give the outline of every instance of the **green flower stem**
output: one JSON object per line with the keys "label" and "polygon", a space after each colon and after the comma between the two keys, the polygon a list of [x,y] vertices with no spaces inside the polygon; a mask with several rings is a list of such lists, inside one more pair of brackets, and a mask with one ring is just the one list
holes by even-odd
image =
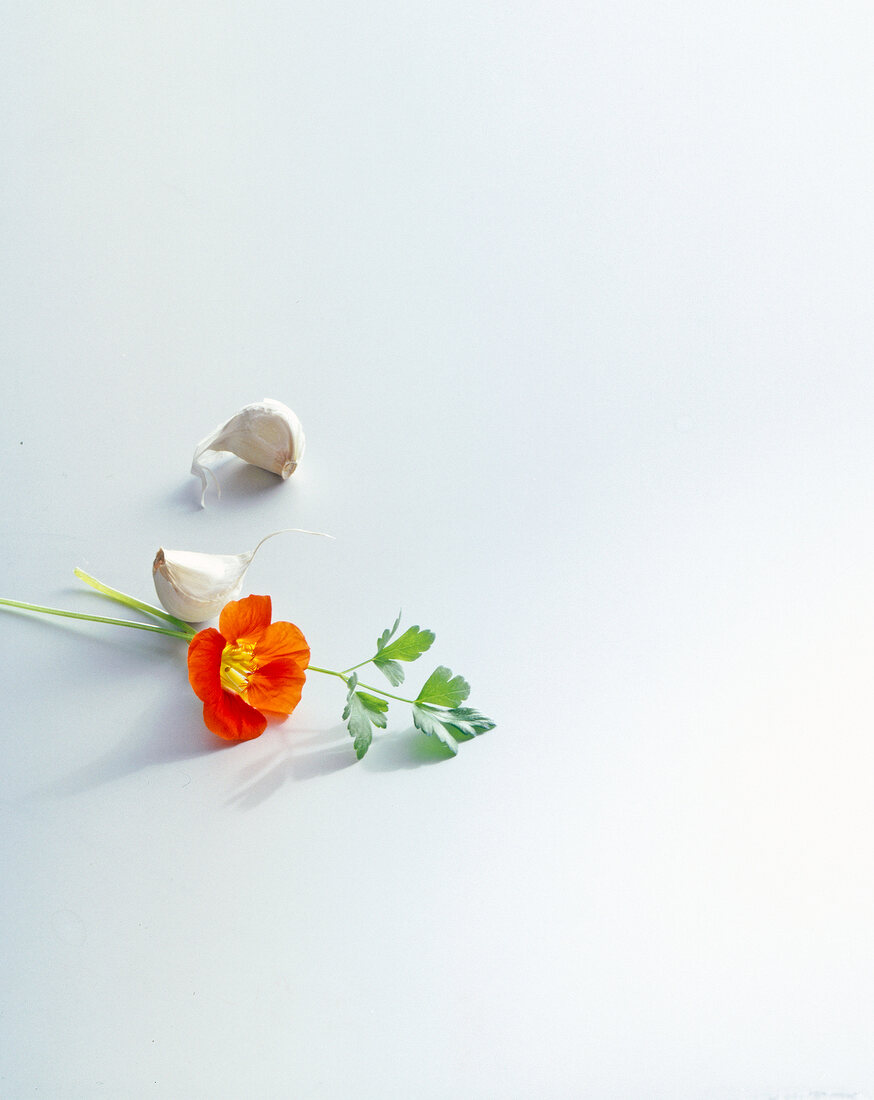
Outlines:
{"label": "green flower stem", "polygon": [[345,675],[354,671],[372,662],[375,659],[372,657],[355,665],[342,671],[344,675]]}
{"label": "green flower stem", "polygon": [[179,638],[187,642],[191,640],[193,633],[189,629],[184,632],[145,623],[80,613],[53,608],[0,598],[0,605],[46,614],[128,627]]}
{"label": "green flower stem", "polygon": [[[415,705],[415,701],[392,694],[374,686],[363,683],[359,681],[357,687],[370,692],[398,701],[412,705]],[[348,678],[345,673],[326,669],[311,664],[307,667],[312,671],[339,678],[348,686]],[[362,662],[362,664],[366,664],[370,662]],[[356,668],[362,666],[353,666]]]}
{"label": "green flower stem", "polygon": [[325,669],[311,664],[308,667],[308,671],[314,671],[322,674],[339,678],[346,684],[348,683],[348,679],[344,673],[337,671]]}
{"label": "green flower stem", "polygon": [[102,583],[79,568],[75,568],[74,572],[77,577],[102,594],[133,609],[141,611],[169,622],[190,639],[196,633],[189,624],[168,613],[162,609],[146,603],[110,587]]}
{"label": "green flower stem", "polygon": [[357,686],[365,690],[411,705],[415,705],[415,700],[409,699],[392,694],[371,685],[365,684],[359,681]]}

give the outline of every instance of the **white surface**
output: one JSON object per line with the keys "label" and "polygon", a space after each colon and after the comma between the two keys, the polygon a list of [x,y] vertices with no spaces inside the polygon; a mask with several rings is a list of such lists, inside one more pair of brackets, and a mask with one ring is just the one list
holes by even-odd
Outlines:
{"label": "white surface", "polygon": [[[313,674],[293,718],[251,744],[223,749],[204,731],[175,641],[4,612],[3,905],[0,1079],[4,1096],[708,1099],[874,1093],[874,810],[874,677],[871,58],[874,17],[868,4],[754,3],[78,3],[3,5],[2,228],[2,595],[100,612],[107,605],[73,581],[74,565],[149,600],[157,546],[238,553],[278,526],[318,527],[338,541],[275,538],[259,552],[248,582],[305,631],[317,663],[340,666],[362,658],[397,611],[437,632],[436,646],[408,676],[414,686],[440,661],[471,679],[472,701],[500,724],[447,762],[436,761],[400,707],[360,765],[341,726],[342,688]],[[201,513],[188,467],[195,442],[243,404],[269,395],[292,405],[308,432],[307,458],[289,484],[227,466],[224,497]]]}

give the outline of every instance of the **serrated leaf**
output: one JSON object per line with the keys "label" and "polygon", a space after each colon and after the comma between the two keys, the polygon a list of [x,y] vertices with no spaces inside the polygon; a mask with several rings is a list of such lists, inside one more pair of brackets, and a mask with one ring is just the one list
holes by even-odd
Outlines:
{"label": "serrated leaf", "polygon": [[374,660],[378,662],[390,660],[409,662],[414,661],[432,645],[435,639],[434,632],[414,626],[410,627],[400,636],[386,645],[379,648],[379,652]]}
{"label": "serrated leaf", "polygon": [[416,702],[452,708],[457,706],[467,698],[470,692],[470,685],[460,675],[453,677],[451,670],[444,666],[439,666],[431,675],[418,694]]}
{"label": "serrated leaf", "polygon": [[383,673],[393,686],[398,686],[403,683],[405,676],[404,670],[400,663],[393,660],[381,661],[377,658],[374,658],[373,662]]}
{"label": "serrated leaf", "polygon": [[438,713],[423,706],[414,705],[412,707],[413,720],[416,727],[426,735],[435,737],[449,748],[454,756],[458,751],[458,742],[452,734],[443,724],[438,717]]}
{"label": "serrated leaf", "polygon": [[389,706],[388,700],[375,696],[363,691],[357,691],[355,694],[367,710],[371,722],[375,725],[381,728],[385,728],[387,724],[387,720],[385,716]]}
{"label": "serrated leaf", "polygon": [[400,611],[392,627],[385,630],[377,641],[377,651],[379,652],[385,647],[396,632],[400,623],[401,617],[401,613]]}
{"label": "serrated leaf", "polygon": [[443,713],[443,723],[452,730],[455,736],[464,739],[468,739],[495,728],[495,723],[490,719],[473,708],[454,708]]}
{"label": "serrated leaf", "polygon": [[435,736],[456,754],[458,750],[458,739],[465,740],[494,728],[495,723],[473,708],[456,708],[445,710],[437,710],[430,706],[416,703],[412,707],[414,724],[424,733],[430,736]]}
{"label": "serrated leaf", "polygon": [[431,630],[422,630],[417,626],[410,627],[399,637],[390,641],[398,627],[400,620],[400,614],[391,630],[385,630],[377,642],[377,654],[372,660],[376,667],[380,669],[393,686],[400,686],[405,678],[404,670],[399,662],[410,662],[415,660],[430,647],[436,637]]}
{"label": "serrated leaf", "polygon": [[342,716],[353,739],[353,747],[359,760],[365,755],[372,741],[373,725],[385,728],[387,720],[385,715],[388,709],[388,702],[368,693],[356,691],[357,675],[353,674],[348,681],[349,689],[344,710]]}

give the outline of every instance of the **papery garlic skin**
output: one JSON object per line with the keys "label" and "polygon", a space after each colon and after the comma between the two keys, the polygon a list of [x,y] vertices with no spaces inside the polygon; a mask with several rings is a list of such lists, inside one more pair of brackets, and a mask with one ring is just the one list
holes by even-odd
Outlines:
{"label": "papery garlic skin", "polygon": [[266,540],[279,533],[299,533],[333,537],[320,532],[297,529],[284,529],[265,536],[252,551],[236,555],[221,555],[184,551],[158,549],[152,568],[154,585],[161,604],[171,614],[185,622],[200,623],[217,616],[224,606],[239,595],[245,575],[257,551]]}
{"label": "papery garlic skin", "polygon": [[237,597],[241,590],[244,576],[253,555],[217,555],[161,549],[157,553],[153,563],[153,579],[160,602],[167,611],[186,622],[202,622],[217,616],[224,605]]}
{"label": "papery garlic skin", "polygon": [[220,490],[214,472],[200,461],[209,452],[230,452],[251,464],[287,479],[292,474],[303,457],[306,441],[300,420],[289,407],[272,398],[246,406],[197,445],[190,472],[202,480],[201,506],[204,506],[208,473],[212,475],[220,496]]}

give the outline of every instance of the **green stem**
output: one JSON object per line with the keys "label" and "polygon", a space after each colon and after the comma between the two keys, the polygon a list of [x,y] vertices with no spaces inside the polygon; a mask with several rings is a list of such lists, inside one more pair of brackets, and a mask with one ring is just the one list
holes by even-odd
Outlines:
{"label": "green stem", "polygon": [[75,568],[74,572],[77,577],[102,594],[127,606],[162,619],[169,622],[179,630],[184,632],[189,639],[194,636],[195,632],[189,624],[158,607],[146,603],[110,587],[102,583],[79,568]]}
{"label": "green stem", "polygon": [[[391,699],[412,705],[415,705],[415,701],[395,695],[384,690],[371,685],[365,684],[359,681],[357,686],[367,691],[381,695]],[[344,672],[329,670],[310,664],[307,668],[312,671],[339,678],[348,685],[348,679]],[[361,664],[366,664],[370,662],[364,662]],[[362,666],[353,666],[357,668]]]}
{"label": "green stem", "polygon": [[344,675],[352,672],[372,662],[375,658],[370,658],[342,671]]}
{"label": "green stem", "polygon": [[357,686],[364,689],[410,705],[415,705],[415,700],[412,700],[389,693],[379,688],[359,682]]}
{"label": "green stem", "polygon": [[314,671],[322,674],[339,678],[345,683],[348,683],[347,678],[344,673],[326,669],[310,664],[308,667],[308,671]]}
{"label": "green stem", "polygon": [[103,623],[128,627],[179,638],[189,643],[193,635],[189,629],[184,632],[144,623],[107,617],[85,614],[0,598],[0,605],[41,613],[55,615],[70,618]]}

